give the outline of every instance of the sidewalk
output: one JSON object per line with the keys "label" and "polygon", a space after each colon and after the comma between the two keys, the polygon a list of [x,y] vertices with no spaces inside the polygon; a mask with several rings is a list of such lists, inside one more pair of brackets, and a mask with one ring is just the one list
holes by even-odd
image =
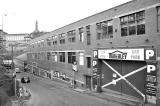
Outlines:
{"label": "sidewalk", "polygon": [[102,99],[107,101],[111,101],[120,103],[125,105],[126,106],[155,106],[157,105],[149,104],[144,104],[143,101],[142,101],[137,98],[125,97],[124,95],[122,96],[123,95],[118,95],[113,93],[105,92],[98,93],[94,91],[79,89],[81,88],[74,88],[76,89],[72,89],[77,92],[86,94],[92,96]]}
{"label": "sidewalk", "polygon": [[109,93],[104,92],[98,93],[94,91],[87,90],[83,90],[78,88],[76,88],[72,90],[82,93],[87,94],[91,96],[95,96],[96,97],[107,101],[111,101],[116,102],[129,106],[143,106],[139,104],[141,103],[131,101],[123,98],[124,97],[120,96]]}

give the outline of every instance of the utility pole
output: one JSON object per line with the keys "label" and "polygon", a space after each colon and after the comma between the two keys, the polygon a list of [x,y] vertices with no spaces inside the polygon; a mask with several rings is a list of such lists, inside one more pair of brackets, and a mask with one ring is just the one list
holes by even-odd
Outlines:
{"label": "utility pole", "polygon": [[75,75],[78,70],[77,69],[77,62],[75,61],[72,66],[72,70],[74,71],[73,80],[73,88],[77,87],[75,86],[76,80],[76,76]]}
{"label": "utility pole", "polygon": [[11,53],[12,59],[11,68],[13,72],[14,79],[15,83],[15,88],[14,86],[15,92],[14,90],[15,93],[15,97],[17,95],[16,92],[16,73],[14,67],[14,61],[13,60],[14,56],[13,47],[15,45],[11,44]]}

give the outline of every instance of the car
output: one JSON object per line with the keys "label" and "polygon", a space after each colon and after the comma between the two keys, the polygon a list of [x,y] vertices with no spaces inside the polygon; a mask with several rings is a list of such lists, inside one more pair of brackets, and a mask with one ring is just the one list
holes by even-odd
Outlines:
{"label": "car", "polygon": [[18,67],[16,67],[15,70],[16,73],[20,73],[20,68]]}
{"label": "car", "polygon": [[21,82],[24,83],[30,83],[30,78],[27,76],[25,76],[21,78]]}

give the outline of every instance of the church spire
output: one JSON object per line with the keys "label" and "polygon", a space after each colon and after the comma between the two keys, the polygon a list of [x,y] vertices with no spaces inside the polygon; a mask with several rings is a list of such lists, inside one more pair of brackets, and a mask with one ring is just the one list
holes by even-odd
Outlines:
{"label": "church spire", "polygon": [[38,21],[36,19],[35,26],[35,31],[33,32],[39,32],[38,27]]}

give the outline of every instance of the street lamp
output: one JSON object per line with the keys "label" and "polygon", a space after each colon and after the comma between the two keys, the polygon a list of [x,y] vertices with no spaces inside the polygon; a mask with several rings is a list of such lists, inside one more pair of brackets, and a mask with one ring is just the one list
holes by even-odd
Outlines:
{"label": "street lamp", "polygon": [[3,20],[4,22],[3,17],[6,16],[7,16],[7,14],[3,14],[2,17],[2,18],[1,22],[2,20],[1,25],[2,23],[1,28],[3,32]]}

